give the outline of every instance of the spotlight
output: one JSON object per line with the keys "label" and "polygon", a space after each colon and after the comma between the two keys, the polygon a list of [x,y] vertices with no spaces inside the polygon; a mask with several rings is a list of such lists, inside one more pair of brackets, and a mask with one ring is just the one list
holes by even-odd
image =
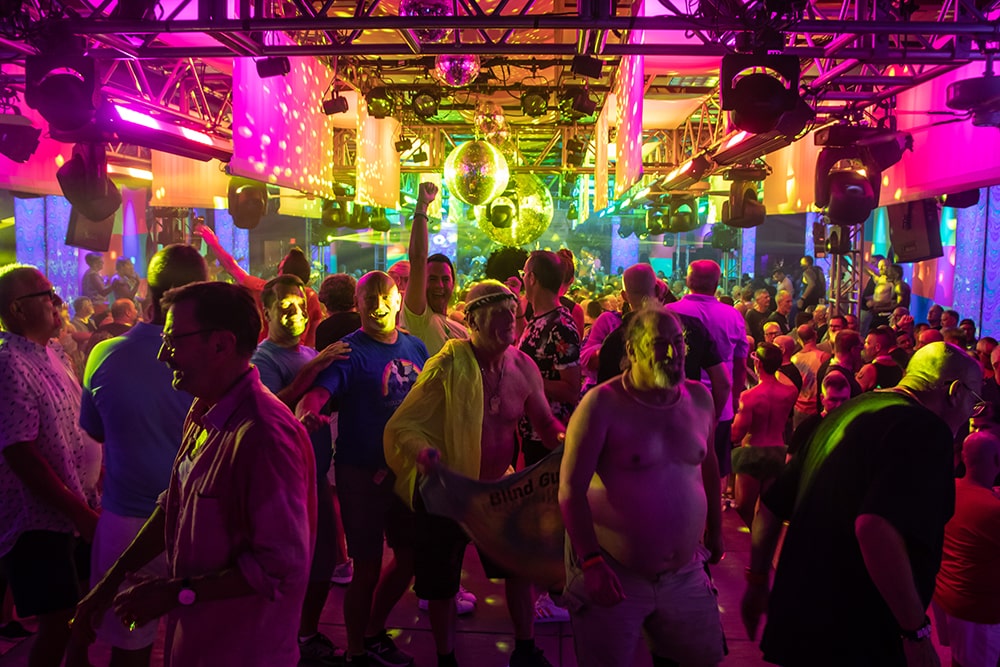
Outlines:
{"label": "spotlight", "polygon": [[658,236],[663,234],[666,230],[666,222],[663,209],[656,206],[656,208],[650,208],[646,210],[645,223],[649,236]]}
{"label": "spotlight", "polygon": [[121,194],[108,175],[104,144],[81,144],[74,145],[72,157],[59,168],[56,175],[64,196],[85,218],[94,221],[101,221],[111,217],[120,206],[122,201]]}
{"label": "spotlight", "polygon": [[571,69],[572,73],[589,78],[599,79],[602,75],[602,66],[603,64],[601,60],[592,56],[584,55],[575,55],[572,61]]}
{"label": "spotlight", "polygon": [[572,110],[583,116],[591,116],[596,112],[597,102],[590,95],[588,90],[584,88],[574,99],[571,106]]}
{"label": "spotlight", "polygon": [[426,151],[422,149],[410,155],[409,160],[416,163],[420,163],[425,162],[429,159]]}
{"label": "spotlight", "polygon": [[680,233],[692,231],[698,228],[701,224],[698,215],[696,198],[687,196],[689,197],[671,197],[670,212],[667,225],[666,230],[673,233]]}
{"label": "spotlight", "polygon": [[291,70],[289,58],[282,56],[278,57],[269,57],[254,61],[259,78],[269,78],[287,75]]}
{"label": "spotlight", "polygon": [[543,89],[526,91],[521,98],[521,107],[522,111],[526,116],[533,117],[539,117],[545,115],[548,111],[548,97],[547,92]]}
{"label": "spotlight", "polygon": [[329,99],[323,101],[322,106],[323,114],[330,115],[345,113],[349,110],[349,105],[347,99],[335,93],[334,96]]}
{"label": "spotlight", "polygon": [[29,107],[36,109],[50,125],[50,130],[56,132],[69,132],[80,129],[92,121],[96,113],[100,88],[96,75],[95,59],[85,56],[28,56],[25,60],[25,101]]}
{"label": "spotlight", "polygon": [[370,89],[365,95],[369,115],[374,118],[379,119],[385,118],[391,115],[393,110],[393,104],[387,90],[384,86],[377,86]]}
{"label": "spotlight", "polygon": [[[738,129],[756,134],[768,132],[775,128],[784,113],[794,109],[799,98],[797,90],[800,76],[799,61],[796,56],[772,55],[727,54],[723,56],[720,72],[720,101],[722,110],[731,111],[731,121]],[[784,81],[758,70],[764,69],[776,72]]]}
{"label": "spotlight", "polygon": [[565,146],[566,150],[566,162],[568,166],[581,167],[585,160],[587,145],[583,140],[576,138],[568,139]]}
{"label": "spotlight", "polygon": [[234,225],[241,229],[252,229],[258,226],[262,218],[267,211],[268,197],[266,185],[253,180],[237,177],[231,177],[228,188],[228,210],[232,217]]}
{"label": "spotlight", "polygon": [[865,222],[878,202],[863,162],[858,159],[843,159],[836,162],[828,173],[828,179],[830,194],[828,214],[832,223],[843,225],[857,225]]}
{"label": "spotlight", "polygon": [[620,218],[619,225],[617,232],[620,238],[626,239],[635,233],[634,224],[631,218],[624,216]]}
{"label": "spotlight", "polygon": [[730,227],[743,228],[756,227],[764,223],[766,213],[766,209],[763,203],[758,201],[758,194],[756,186],[751,182],[743,180],[734,180],[731,185],[729,199],[723,203],[721,221]]}
{"label": "spotlight", "polygon": [[497,228],[510,228],[517,213],[517,204],[506,192],[487,204],[487,216],[491,225]]}
{"label": "spotlight", "polygon": [[571,203],[567,210],[566,216],[567,220],[574,221],[578,220],[579,216],[579,212],[576,203]]}
{"label": "spotlight", "polygon": [[41,130],[34,127],[28,119],[18,114],[1,114],[0,119],[0,153],[15,162],[24,163],[28,160],[38,147]]}
{"label": "spotlight", "polygon": [[714,225],[710,236],[711,238],[710,243],[711,247],[726,252],[734,250],[739,246],[740,233],[738,229],[727,225]]}
{"label": "spotlight", "polygon": [[413,111],[420,119],[429,119],[437,115],[439,104],[438,98],[431,93],[424,91],[414,95],[411,105]]}
{"label": "spotlight", "polygon": [[390,231],[391,223],[386,213],[385,208],[379,207],[375,207],[370,217],[370,224],[373,231],[384,233]]}
{"label": "spotlight", "polygon": [[947,194],[943,196],[943,205],[957,209],[969,208],[978,205],[980,198],[980,189],[974,189],[960,192]]}
{"label": "spotlight", "polygon": [[402,138],[396,141],[394,145],[396,151],[400,153],[410,150],[413,146],[413,142],[408,138]]}
{"label": "spotlight", "polygon": [[346,212],[341,202],[334,200],[322,200],[321,224],[326,227],[330,228],[343,227],[346,223]]}
{"label": "spotlight", "polygon": [[659,184],[660,189],[667,191],[685,190],[701,180],[712,166],[705,154],[699,154],[686,161],[667,174]]}

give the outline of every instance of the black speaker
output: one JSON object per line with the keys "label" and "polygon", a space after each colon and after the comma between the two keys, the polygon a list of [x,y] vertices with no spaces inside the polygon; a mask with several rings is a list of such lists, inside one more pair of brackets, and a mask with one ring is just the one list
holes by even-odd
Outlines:
{"label": "black speaker", "polygon": [[850,230],[838,225],[834,225],[829,228],[826,243],[826,253],[832,255],[845,255],[850,253],[852,249],[851,247]]}
{"label": "black speaker", "polygon": [[89,250],[97,252],[105,252],[109,250],[115,219],[113,214],[103,220],[93,221],[87,218],[72,207],[65,241],[65,245]]}
{"label": "black speaker", "polygon": [[816,258],[823,258],[827,256],[827,233],[826,226],[823,222],[812,223],[812,233],[814,249],[814,254]]}
{"label": "black speaker", "polygon": [[891,244],[897,263],[911,263],[944,256],[940,231],[940,221],[937,200],[928,198],[917,201],[891,205],[887,207]]}

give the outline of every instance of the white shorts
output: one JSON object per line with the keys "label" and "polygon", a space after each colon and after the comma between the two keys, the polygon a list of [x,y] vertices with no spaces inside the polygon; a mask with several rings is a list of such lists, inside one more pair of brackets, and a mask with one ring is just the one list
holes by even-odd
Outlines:
{"label": "white shorts", "polygon": [[[111,567],[132,541],[146,522],[146,518],[119,516],[105,509],[100,514],[92,547],[91,570],[91,586],[95,585]],[[98,638],[116,648],[127,650],[138,650],[151,645],[155,640],[158,623],[152,622],[131,631],[109,610],[104,616],[97,629]],[[162,553],[138,571],[138,575],[162,578],[167,578],[166,554]]]}
{"label": "white shorts", "polygon": [[954,661],[964,667],[997,667],[1000,656],[1000,624],[980,624],[956,618],[946,613],[949,641]]}

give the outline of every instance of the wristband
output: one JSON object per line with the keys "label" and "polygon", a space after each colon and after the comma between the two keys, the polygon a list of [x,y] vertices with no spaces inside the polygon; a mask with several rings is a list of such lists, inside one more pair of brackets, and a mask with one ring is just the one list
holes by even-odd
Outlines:
{"label": "wristband", "polygon": [[580,565],[581,570],[584,571],[591,569],[604,562],[604,558],[602,552],[596,552],[589,554],[581,560]]}
{"label": "wristband", "polygon": [[413,217],[416,218],[417,216],[421,216],[426,219],[430,219],[429,218],[426,212],[422,211],[414,211]]}
{"label": "wristband", "polygon": [[752,585],[768,585],[768,573],[760,573],[752,571],[748,565],[744,571],[745,578],[746,582]]}
{"label": "wristband", "polygon": [[903,640],[914,642],[918,642],[928,638],[931,634],[931,623],[929,617],[925,615],[923,624],[915,630],[911,631],[900,629],[900,635]]}

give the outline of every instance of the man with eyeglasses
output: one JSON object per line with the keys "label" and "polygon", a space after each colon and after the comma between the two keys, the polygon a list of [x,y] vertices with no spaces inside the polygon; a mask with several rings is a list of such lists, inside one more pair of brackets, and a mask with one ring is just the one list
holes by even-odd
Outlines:
{"label": "man with eyeglasses", "polygon": [[89,576],[88,556],[97,521],[98,489],[101,461],[101,449],[78,426],[81,389],[73,374],[71,363],[57,343],[50,340],[61,328],[60,308],[62,301],[46,277],[33,266],[11,265],[0,268],[0,409],[0,567],[8,580],[20,616],[38,616],[39,628],[27,662],[33,667],[55,667],[61,662],[71,635],[67,624],[81,594],[80,583]]}
{"label": "man with eyeglasses", "polygon": [[[847,402],[825,419],[764,496],[752,529],[752,546],[742,607],[743,621],[752,639],[766,606],[768,621],[761,644],[765,660],[788,667],[850,665],[939,665],[926,613],[941,560],[945,525],[954,511],[953,439],[973,409],[982,380],[980,364],[957,346],[936,341],[916,352],[901,383],[891,389],[869,392]],[[784,518],[790,521],[768,602],[769,570]]]}
{"label": "man with eyeglasses", "polygon": [[[165,492],[136,538],[79,606],[75,623],[87,629],[95,616],[109,607],[127,628],[140,627],[159,616],[167,615],[165,664],[189,667],[236,665],[243,667],[294,667],[300,661],[297,634],[315,537],[317,505],[314,456],[307,433],[287,406],[265,388],[250,360],[256,348],[261,322],[255,301],[247,289],[219,282],[199,282],[168,291],[160,304],[167,311],[159,357],[172,372],[172,386],[195,397],[184,425],[183,439]],[[165,550],[169,577],[151,578],[129,576]],[[119,586],[128,579],[129,587],[116,595]]]}
{"label": "man with eyeglasses", "polygon": [[[175,244],[158,251],[149,262],[147,275],[152,311],[151,322],[138,322],[122,335],[99,342],[90,353],[84,379],[80,424],[95,440],[103,443],[105,456],[102,510],[93,544],[90,576],[93,583],[98,582],[132,541],[156,507],[157,496],[168,487],[172,466],[182,439],[184,421],[194,397],[185,391],[173,391],[171,370],[157,360],[165,318],[161,300],[167,290],[207,279],[207,265],[198,251],[190,245]],[[111,645],[111,664],[124,667],[141,667],[149,664],[158,626],[155,622],[130,630],[111,614],[105,614],[103,620],[97,618],[96,628],[76,626],[80,637],[88,637],[95,628],[101,640]],[[139,571],[144,576],[167,577],[166,560],[161,554]]]}

